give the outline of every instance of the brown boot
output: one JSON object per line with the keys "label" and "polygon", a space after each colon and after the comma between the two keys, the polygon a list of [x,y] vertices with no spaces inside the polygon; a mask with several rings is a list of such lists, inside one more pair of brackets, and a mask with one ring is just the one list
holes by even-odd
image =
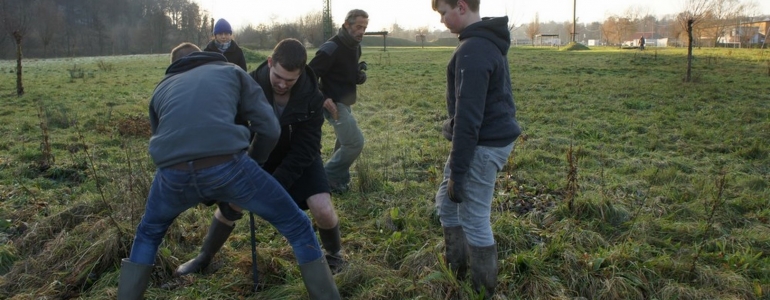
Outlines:
{"label": "brown boot", "polygon": [[347,265],[347,263],[344,259],[341,249],[341,236],[338,222],[332,229],[326,229],[318,228],[321,243],[326,252],[326,260],[333,275],[336,274],[343,270]]}
{"label": "brown boot", "polygon": [[443,227],[445,244],[445,262],[449,268],[458,280],[463,280],[467,274],[468,262],[468,246],[464,232],[461,226],[457,226],[453,227]]}
{"label": "brown boot", "polygon": [[180,276],[189,274],[202,272],[210,263],[214,256],[221,248],[226,241],[233,230],[235,226],[229,226],[214,217],[211,224],[202,246],[201,251],[197,257],[188,261],[177,268],[174,274],[176,276]]}
{"label": "brown boot", "polygon": [[486,299],[490,299],[494,295],[497,282],[498,264],[498,256],[496,244],[483,247],[478,247],[470,246],[470,261],[472,285],[475,291],[481,293],[483,290]]}

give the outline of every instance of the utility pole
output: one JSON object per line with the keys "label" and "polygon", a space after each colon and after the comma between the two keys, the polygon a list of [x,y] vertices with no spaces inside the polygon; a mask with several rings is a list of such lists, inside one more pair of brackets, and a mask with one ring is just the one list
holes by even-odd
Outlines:
{"label": "utility pole", "polygon": [[331,14],[331,0],[323,0],[323,10],[322,14],[323,22],[323,36],[324,40],[329,40],[333,35],[333,26]]}
{"label": "utility pole", "polygon": [[573,0],[573,19],[572,38],[572,42],[576,42],[576,4],[576,0]]}

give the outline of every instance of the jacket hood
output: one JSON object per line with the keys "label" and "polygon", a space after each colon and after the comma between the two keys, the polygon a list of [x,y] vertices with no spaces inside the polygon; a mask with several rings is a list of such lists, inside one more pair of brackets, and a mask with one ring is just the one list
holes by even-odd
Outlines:
{"label": "jacket hood", "polygon": [[496,45],[502,54],[506,55],[510,47],[510,32],[508,29],[508,16],[498,17],[492,18],[486,17],[479,21],[468,26],[460,33],[459,38],[460,41],[473,37],[480,37],[489,40]]}
{"label": "jacket hood", "polygon": [[184,72],[205,64],[212,62],[227,62],[227,60],[222,54],[213,52],[193,52],[188,55],[181,58],[171,64],[166,70],[166,75]]}

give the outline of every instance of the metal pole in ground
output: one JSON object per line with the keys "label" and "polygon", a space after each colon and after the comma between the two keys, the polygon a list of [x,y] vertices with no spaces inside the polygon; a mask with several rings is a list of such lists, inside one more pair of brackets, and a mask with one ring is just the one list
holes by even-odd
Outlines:
{"label": "metal pole in ground", "polygon": [[252,272],[253,276],[254,292],[256,292],[258,287],[259,279],[257,264],[257,251],[256,244],[255,227],[254,214],[250,212],[249,214],[250,218],[251,243],[252,257]]}

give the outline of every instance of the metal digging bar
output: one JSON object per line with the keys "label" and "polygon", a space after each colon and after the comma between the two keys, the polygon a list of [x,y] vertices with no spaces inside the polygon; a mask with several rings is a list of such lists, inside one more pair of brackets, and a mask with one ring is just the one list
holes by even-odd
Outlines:
{"label": "metal digging bar", "polygon": [[254,214],[250,212],[249,214],[250,220],[251,241],[252,259],[252,273],[254,288],[254,292],[256,292],[258,287],[259,281],[259,277],[257,265],[257,251],[256,244],[255,227]]}

